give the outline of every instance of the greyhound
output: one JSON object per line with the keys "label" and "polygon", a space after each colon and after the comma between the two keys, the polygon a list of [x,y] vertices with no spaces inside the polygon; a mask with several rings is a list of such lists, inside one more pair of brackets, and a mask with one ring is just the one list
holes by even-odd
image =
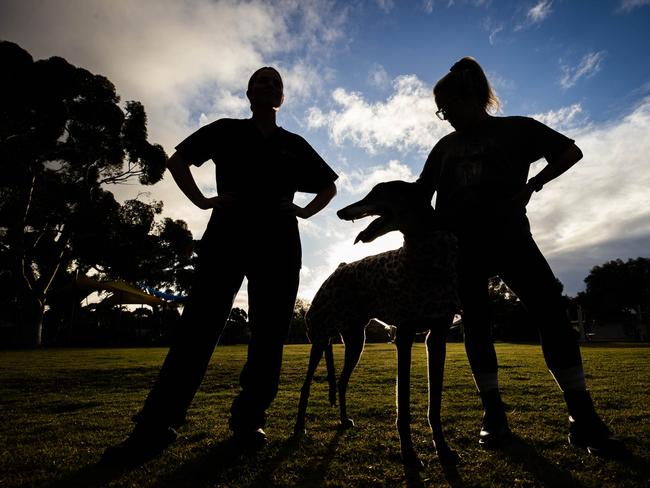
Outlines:
{"label": "greyhound", "polygon": [[365,198],[338,211],[339,218],[348,221],[369,216],[379,216],[356,237],[355,242],[367,243],[391,231],[398,230],[405,236],[402,248],[371,256],[348,264],[342,263],[319,289],[306,316],[307,331],[312,344],[307,374],[301,392],[297,419],[294,430],[296,435],[305,434],[305,417],[311,383],[318,364],[325,353],[328,373],[330,404],[336,404],[336,388],[331,339],[340,335],[345,345],[345,359],[338,385],[341,427],[350,428],[355,424],[347,415],[346,390],[351,374],[358,362],[365,343],[365,329],[370,319],[375,318],[396,327],[395,342],[398,354],[397,395],[397,428],[400,438],[401,456],[405,465],[420,468],[422,464],[413,447],[410,424],[410,371],[412,346],[416,334],[427,332],[426,343],[428,360],[429,398],[428,418],[435,449],[442,464],[457,462],[457,455],[445,442],[440,419],[440,412],[447,333],[458,308],[455,265],[457,241],[452,234],[440,228],[434,211],[419,184],[400,181],[391,181],[376,185]]}

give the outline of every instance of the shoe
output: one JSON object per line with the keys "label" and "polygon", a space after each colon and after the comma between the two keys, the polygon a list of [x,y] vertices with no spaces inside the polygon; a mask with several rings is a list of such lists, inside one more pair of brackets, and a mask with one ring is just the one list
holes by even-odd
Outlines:
{"label": "shoe", "polygon": [[498,448],[507,442],[511,436],[511,432],[508,423],[504,407],[498,390],[491,390],[480,394],[485,409],[483,417],[481,429],[479,435],[479,445],[486,449]]}
{"label": "shoe", "polygon": [[263,448],[269,442],[266,434],[262,428],[259,428],[254,430],[238,430],[233,432],[233,442],[242,449],[248,451],[257,451]]}
{"label": "shoe", "polygon": [[568,441],[570,445],[587,449],[590,454],[606,457],[624,457],[629,454],[623,442],[612,434],[609,429],[596,412],[590,395],[588,391],[569,391],[564,393],[565,400],[569,411],[569,428]]}
{"label": "shoe", "polygon": [[629,454],[623,442],[611,433],[607,426],[599,418],[596,422],[582,423],[569,416],[569,429],[568,440],[569,444],[577,447],[584,448],[591,454],[604,457],[619,458],[625,457]]}
{"label": "shoe", "polygon": [[156,457],[170,444],[177,439],[177,433],[172,427],[154,427],[137,424],[132,433],[121,443],[117,445],[108,447],[104,452],[99,464],[114,466],[137,466],[147,461]]}

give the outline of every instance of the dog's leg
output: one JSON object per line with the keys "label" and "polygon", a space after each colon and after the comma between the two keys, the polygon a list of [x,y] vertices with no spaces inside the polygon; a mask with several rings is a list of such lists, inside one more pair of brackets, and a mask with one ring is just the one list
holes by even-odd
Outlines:
{"label": "dog's leg", "polygon": [[446,352],[446,335],[452,319],[447,320],[449,321],[435,323],[427,336],[426,341],[428,364],[429,394],[429,398],[428,421],[431,428],[434,446],[438,455],[440,462],[444,464],[452,464],[458,461],[458,455],[448,446],[444,438],[440,417],[445,360]]}
{"label": "dog's leg", "polygon": [[310,388],[316,368],[322,357],[326,347],[326,345],[318,344],[312,344],[307,373],[304,383],[301,389],[301,393],[299,402],[298,413],[294,429],[294,435],[298,436],[305,433],[305,419],[308,400],[310,393]]}
{"label": "dog's leg", "polygon": [[344,363],[338,383],[340,410],[340,419],[342,428],[350,428],[354,426],[354,422],[347,414],[346,393],[347,387],[350,377],[360,358],[365,342],[365,328],[361,327],[342,335],[345,345],[345,350]]}
{"label": "dog's leg", "polygon": [[331,340],[325,350],[325,355],[327,371],[327,375],[329,391],[329,401],[331,406],[336,406],[336,377],[334,361],[333,353],[333,349]]}
{"label": "dog's leg", "polygon": [[397,349],[398,364],[397,387],[397,419],[396,424],[400,439],[401,454],[403,462],[407,467],[420,469],[423,466],[416,453],[413,446],[411,435],[410,420],[410,379],[411,357],[412,347],[415,335],[412,329],[407,327],[400,328],[398,325],[396,333],[395,342]]}

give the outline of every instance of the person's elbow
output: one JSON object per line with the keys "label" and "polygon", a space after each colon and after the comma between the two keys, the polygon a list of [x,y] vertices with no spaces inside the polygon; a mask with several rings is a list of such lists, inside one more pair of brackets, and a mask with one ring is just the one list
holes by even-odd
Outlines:
{"label": "person's elbow", "polygon": [[329,194],[331,198],[335,197],[337,193],[337,187],[335,183],[333,182],[332,182],[328,185],[327,189]]}
{"label": "person's elbow", "polygon": [[189,167],[190,163],[176,150],[168,159],[166,163],[166,167],[172,172],[180,169]]}
{"label": "person's elbow", "polygon": [[337,188],[335,183],[331,182],[319,192],[328,202],[330,201],[336,196],[337,192]]}
{"label": "person's elbow", "polygon": [[562,168],[564,171],[571,167],[583,158],[583,153],[577,145],[573,144],[554,157],[547,157],[547,162],[552,166],[558,168]]}
{"label": "person's elbow", "polygon": [[571,160],[572,158],[574,164],[581,160],[583,157],[583,153],[579,147],[575,144],[571,144],[573,145],[570,148],[571,156]]}

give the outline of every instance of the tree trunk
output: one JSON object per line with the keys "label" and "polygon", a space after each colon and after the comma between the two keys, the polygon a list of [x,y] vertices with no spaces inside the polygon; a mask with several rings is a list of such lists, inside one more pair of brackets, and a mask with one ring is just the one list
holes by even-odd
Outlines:
{"label": "tree trunk", "polygon": [[42,333],[44,309],[44,301],[30,293],[27,293],[19,298],[18,311],[18,321],[19,331],[18,344],[20,347],[35,348],[42,346]]}

